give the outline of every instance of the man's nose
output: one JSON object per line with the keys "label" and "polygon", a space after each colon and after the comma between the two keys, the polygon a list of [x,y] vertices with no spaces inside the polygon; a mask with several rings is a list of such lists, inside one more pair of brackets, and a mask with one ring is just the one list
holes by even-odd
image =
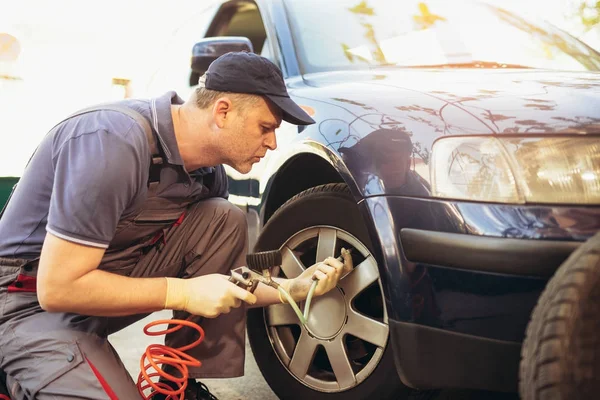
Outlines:
{"label": "man's nose", "polygon": [[267,135],[265,142],[265,146],[271,150],[275,150],[277,147],[277,141],[276,136],[274,131]]}

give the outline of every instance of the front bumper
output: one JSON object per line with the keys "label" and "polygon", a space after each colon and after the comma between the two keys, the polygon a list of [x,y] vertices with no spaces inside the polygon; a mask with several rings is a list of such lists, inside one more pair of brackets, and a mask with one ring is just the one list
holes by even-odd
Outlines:
{"label": "front bumper", "polygon": [[383,262],[382,277],[387,302],[391,337],[399,373],[405,384],[419,388],[455,387],[509,391],[516,391],[520,347],[530,315],[550,276],[580,244],[600,229],[600,207],[514,206],[383,196],[364,199],[362,210],[372,222],[371,236],[382,252],[378,255]]}
{"label": "front bumper", "polygon": [[580,244],[581,242],[549,240],[537,240],[493,237],[443,232],[439,232],[405,228],[400,231],[400,240],[405,256],[410,262],[478,272],[548,278],[552,276],[556,270]]}

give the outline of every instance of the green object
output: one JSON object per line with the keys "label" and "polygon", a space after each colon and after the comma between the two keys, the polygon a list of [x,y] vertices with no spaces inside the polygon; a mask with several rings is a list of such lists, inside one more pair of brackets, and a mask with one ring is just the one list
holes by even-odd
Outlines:
{"label": "green object", "polygon": [[304,325],[306,324],[306,320],[303,315],[298,306],[289,293],[284,289],[280,286],[278,286],[278,290],[285,296],[288,301],[289,305],[292,306],[293,309],[296,313],[301,323]]}
{"label": "green object", "polygon": [[307,295],[305,306],[304,315],[296,303],[291,296],[283,287],[279,285],[278,289],[287,299],[289,304],[293,309],[297,315],[300,321],[305,326],[308,318],[309,310],[312,298],[314,294],[315,289],[319,281],[314,280],[309,290],[308,297]]}
{"label": "green object", "polygon": [[[312,283],[307,296],[305,305],[304,309],[304,313],[300,310],[298,306],[289,293],[279,285],[277,287],[280,292],[284,295],[293,309],[297,315],[300,321],[304,325],[306,325],[308,319],[309,311],[313,295],[318,284],[318,280],[315,279]],[[343,254],[345,253],[350,254],[351,250],[346,250],[345,248],[341,248],[342,256],[337,257],[337,261],[344,262]]]}
{"label": "green object", "polygon": [[0,209],[3,208],[12,190],[14,185],[18,182],[19,178],[17,177],[0,177]]}
{"label": "green object", "polygon": [[307,295],[304,311],[304,318],[307,322],[308,319],[308,315],[310,306],[314,292],[319,281],[315,280],[314,280],[309,290],[308,297]]}

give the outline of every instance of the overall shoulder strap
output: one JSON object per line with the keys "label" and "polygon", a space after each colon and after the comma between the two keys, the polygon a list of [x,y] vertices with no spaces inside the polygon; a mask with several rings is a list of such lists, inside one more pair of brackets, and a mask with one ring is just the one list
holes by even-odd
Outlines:
{"label": "overall shoulder strap", "polygon": [[69,119],[85,114],[96,111],[109,110],[119,112],[128,116],[133,119],[144,129],[150,149],[153,158],[158,157],[162,158],[159,153],[154,135],[148,120],[138,112],[126,106],[115,104],[104,104],[90,107],[78,111],[64,119],[56,125],[52,129]]}
{"label": "overall shoulder strap", "polygon": [[[82,109],[68,116],[52,127],[49,132],[53,131],[57,126],[70,119],[81,115],[96,111],[105,110],[110,110],[122,113],[133,119],[144,129],[151,153],[151,164],[149,176],[148,186],[157,184],[160,179],[160,171],[163,163],[163,159],[159,152],[152,129],[147,119],[138,112],[126,106],[115,104],[102,104]],[[0,211],[0,218],[2,217],[11,198],[18,184],[14,184],[12,189],[5,203]],[[33,157],[34,151],[27,164],[30,162]]]}
{"label": "overall shoulder strap", "polygon": [[83,109],[71,115],[59,123],[59,124],[68,119],[91,112],[102,110],[110,110],[122,113],[134,119],[145,131],[151,154],[151,164],[149,174],[148,187],[157,185],[160,180],[160,173],[163,163],[163,158],[159,152],[153,132],[149,122],[146,118],[136,111],[126,106],[115,104],[102,104]]}

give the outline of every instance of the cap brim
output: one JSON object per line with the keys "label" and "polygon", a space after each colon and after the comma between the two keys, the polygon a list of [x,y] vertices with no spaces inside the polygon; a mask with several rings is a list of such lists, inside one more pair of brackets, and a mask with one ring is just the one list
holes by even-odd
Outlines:
{"label": "cap brim", "polygon": [[308,114],[289,97],[270,95],[264,95],[269,99],[283,112],[282,119],[292,124],[299,125],[308,125],[316,123]]}

